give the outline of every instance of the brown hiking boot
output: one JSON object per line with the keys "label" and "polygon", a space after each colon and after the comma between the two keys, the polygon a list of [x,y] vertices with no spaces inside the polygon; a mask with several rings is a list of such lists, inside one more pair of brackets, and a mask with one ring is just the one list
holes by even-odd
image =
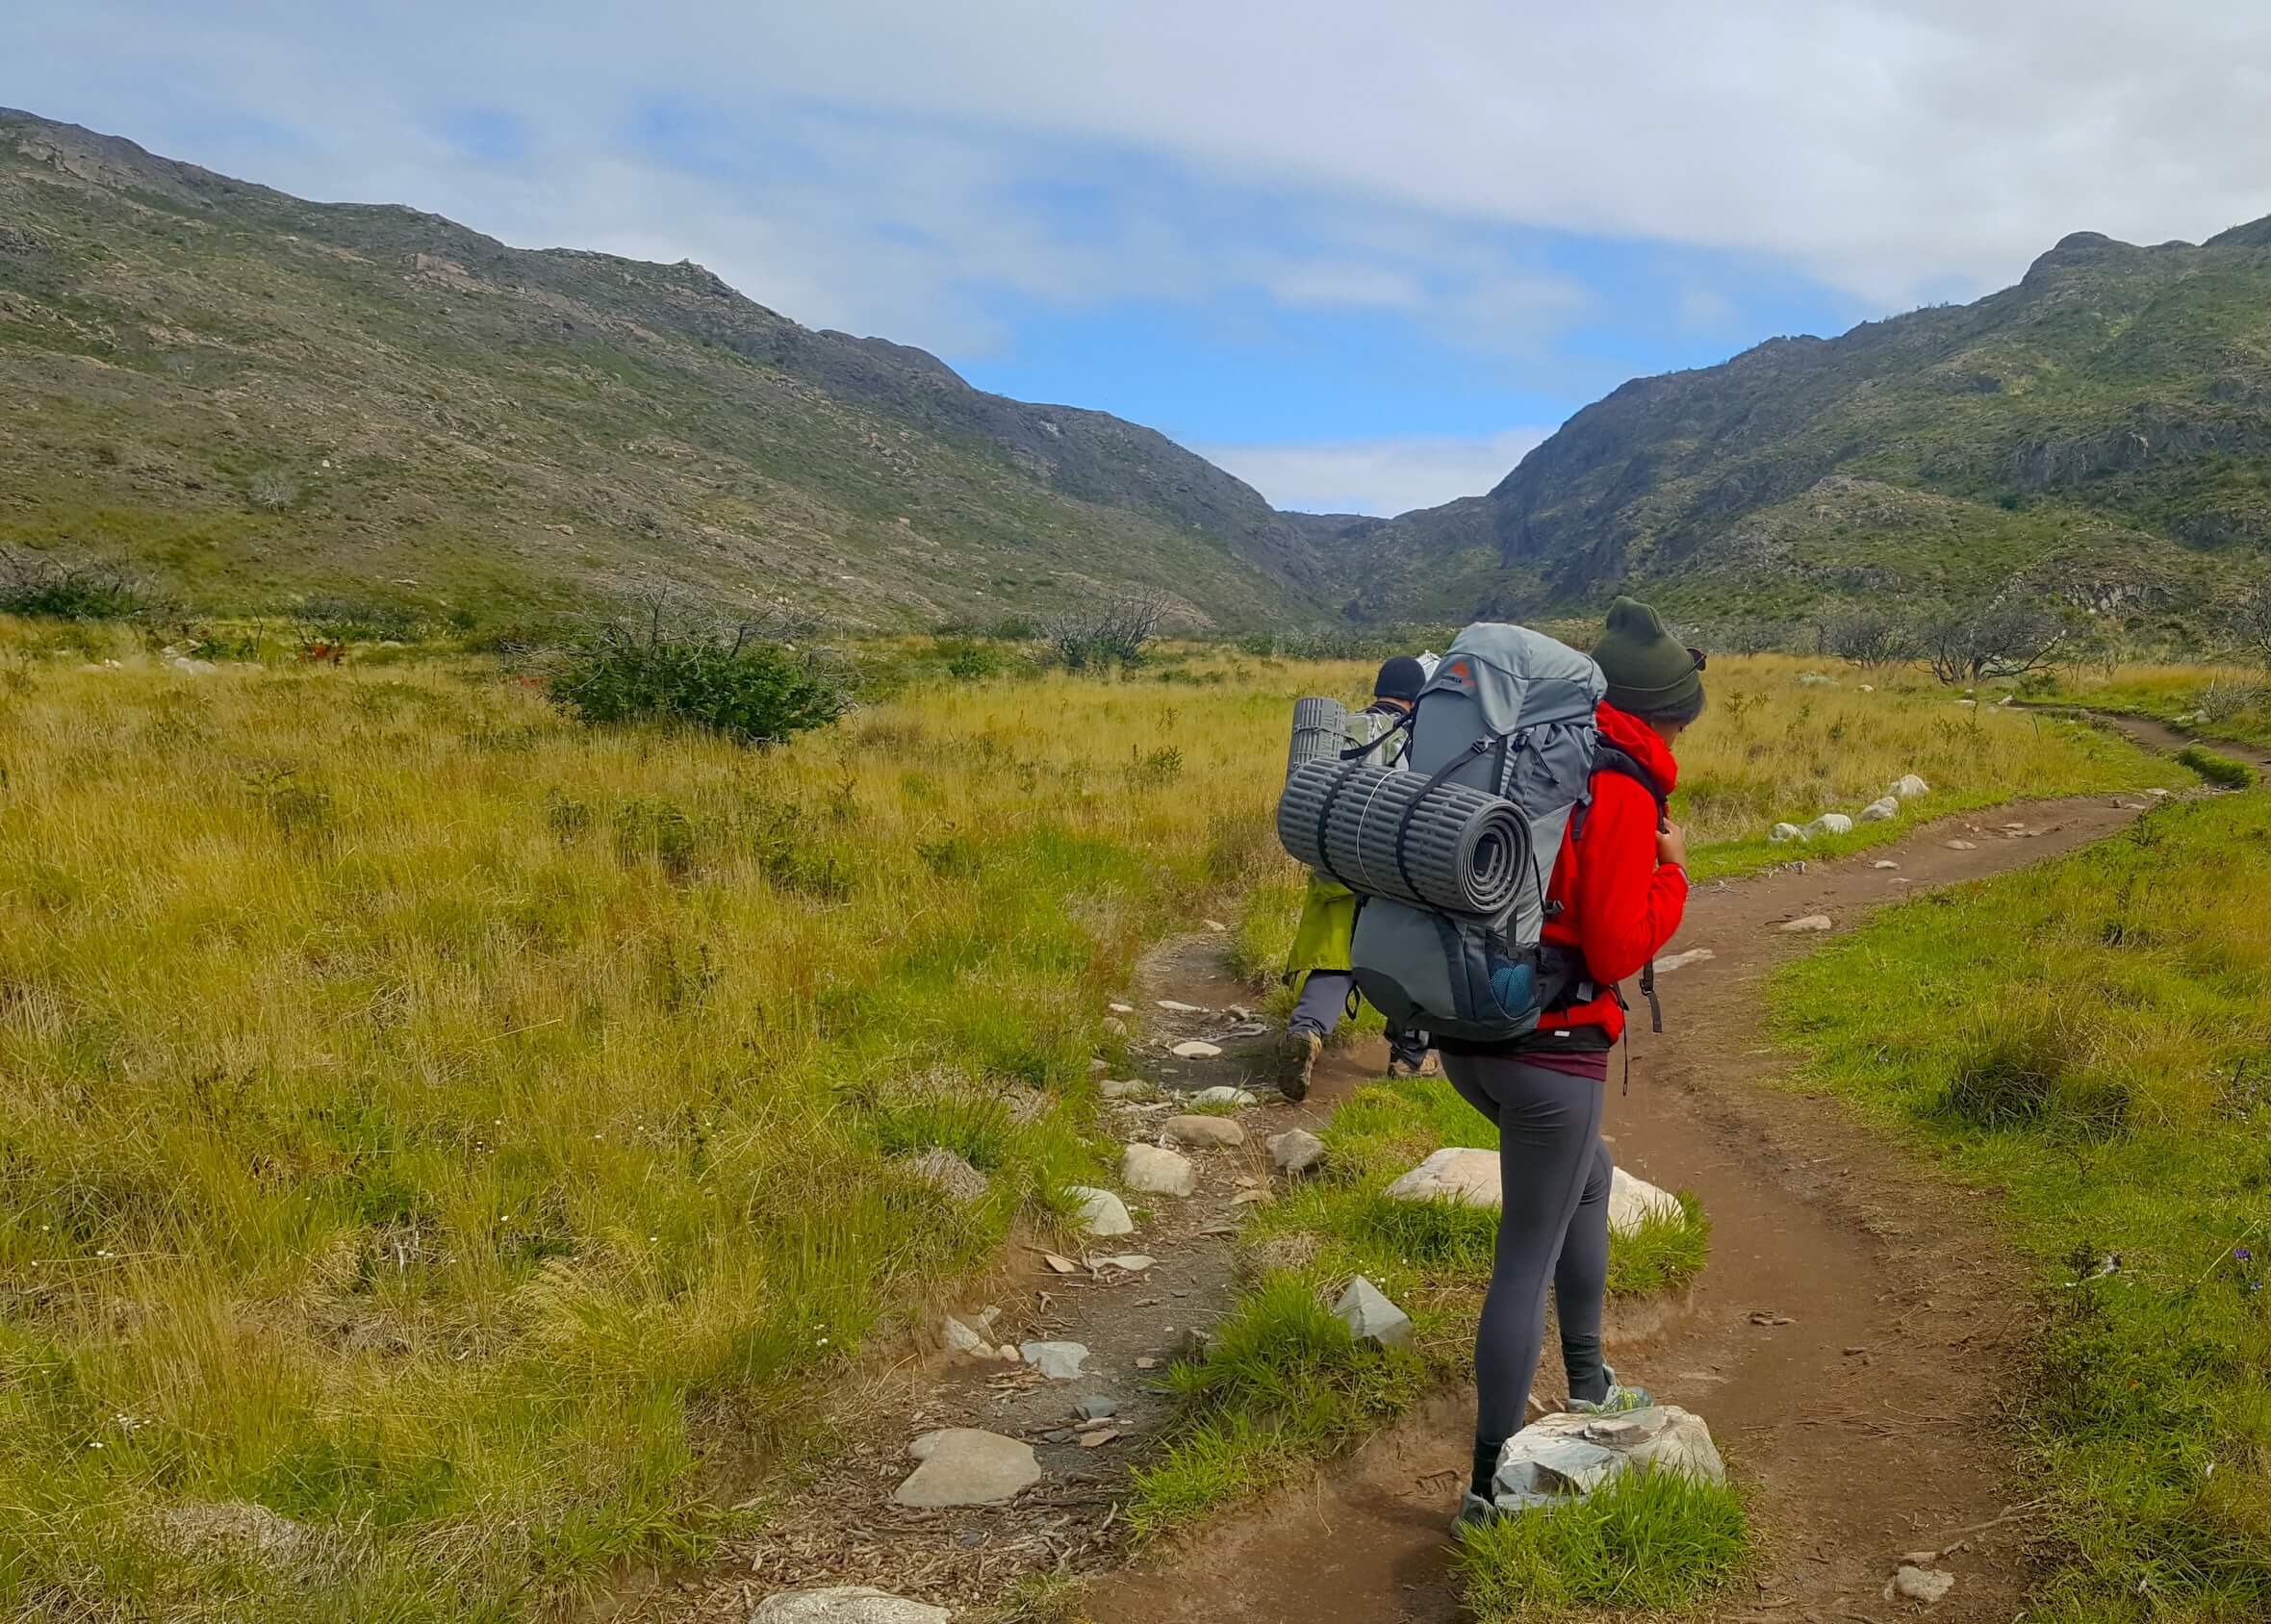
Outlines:
{"label": "brown hiking boot", "polygon": [[1440,1056],[1431,1049],[1417,1064],[1399,1058],[1391,1058],[1388,1076],[1398,1078],[1409,1078],[1438,1077],[1443,1075]]}
{"label": "brown hiking boot", "polygon": [[1278,1086],[1283,1097],[1289,1102],[1300,1102],[1309,1092],[1315,1067],[1323,1053],[1324,1043],[1322,1036],[1314,1032],[1298,1033],[1288,1031],[1283,1040],[1283,1062]]}

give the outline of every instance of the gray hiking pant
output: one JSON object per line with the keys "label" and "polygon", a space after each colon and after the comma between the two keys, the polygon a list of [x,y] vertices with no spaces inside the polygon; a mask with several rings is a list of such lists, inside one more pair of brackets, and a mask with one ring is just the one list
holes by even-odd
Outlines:
{"label": "gray hiking pant", "polygon": [[1475,1363],[1478,1391],[1477,1450],[1493,1449],[1525,1425],[1527,1402],[1542,1352],[1547,1288],[1552,1288],[1571,1397],[1596,1401],[1607,1396],[1600,1333],[1608,1262],[1608,1205],[1613,1164],[1599,1135],[1604,1085],[1595,1080],[1538,1067],[1513,1055],[1443,1054],[1446,1076],[1460,1094],[1498,1127],[1501,1141],[1502,1205],[1492,1278],[1478,1326]]}
{"label": "gray hiking pant", "polygon": [[[1355,985],[1353,974],[1347,971],[1314,970],[1307,972],[1297,1002],[1288,1020],[1288,1030],[1294,1035],[1311,1033],[1329,1038],[1346,1010],[1348,998]],[[1429,1046],[1424,1034],[1416,1031],[1388,1032],[1391,1058],[1416,1066],[1423,1060]]]}

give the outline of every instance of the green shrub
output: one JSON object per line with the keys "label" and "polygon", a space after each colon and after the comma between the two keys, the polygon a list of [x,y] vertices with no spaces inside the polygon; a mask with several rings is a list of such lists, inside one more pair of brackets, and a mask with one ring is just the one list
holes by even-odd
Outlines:
{"label": "green shrub", "polygon": [[835,720],[846,704],[838,687],[786,648],[770,643],[731,644],[655,631],[642,637],[613,629],[573,651],[548,686],[553,701],[585,723],[657,722],[693,725],[753,746],[770,745]]}
{"label": "green shrub", "polygon": [[1642,1471],[1621,1475],[1582,1501],[1496,1519],[1466,1532],[1455,1560],[1465,1582],[1467,1607],[1482,1624],[1562,1616],[1585,1608],[1664,1611],[1689,1608],[1732,1578],[1744,1560],[1748,1529],[1741,1500],[1732,1488],[1671,1473]]}
{"label": "green shrub", "polygon": [[2244,789],[2253,785],[2257,774],[2247,765],[2194,744],[2178,752],[2177,760],[2209,783],[2228,789]]}
{"label": "green shrub", "polygon": [[23,617],[74,621],[112,621],[129,619],[147,606],[125,577],[103,572],[82,566],[66,566],[21,552],[0,549],[0,612]]}

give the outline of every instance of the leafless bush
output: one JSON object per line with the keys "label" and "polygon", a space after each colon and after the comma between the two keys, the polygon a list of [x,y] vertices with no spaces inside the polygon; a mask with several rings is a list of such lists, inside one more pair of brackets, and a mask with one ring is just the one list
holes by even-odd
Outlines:
{"label": "leafless bush", "polygon": [[2049,611],[2013,600],[1997,600],[1972,612],[1956,611],[1927,627],[1921,642],[1935,677],[1944,684],[1970,683],[2019,676],[2047,663],[2065,638],[2065,628]]}
{"label": "leafless bush", "polygon": [[2229,629],[2251,656],[2271,668],[2271,586],[2255,586],[2239,598],[2229,613]]}
{"label": "leafless bush", "polygon": [[1914,620],[1896,611],[1865,606],[1841,611],[1825,617],[1818,628],[1822,650],[1865,669],[1909,664],[1922,653],[1922,639]]}
{"label": "leafless bush", "polygon": [[1109,664],[1136,665],[1174,602],[1165,593],[1146,590],[1063,613],[1044,622],[1043,636],[1065,669],[1077,671]]}
{"label": "leafless bush", "polygon": [[287,474],[273,469],[255,474],[248,483],[246,490],[247,498],[254,507],[270,512],[283,511],[298,499],[299,483]]}
{"label": "leafless bush", "polygon": [[2194,709],[2205,721],[2221,722],[2245,712],[2271,709],[2271,682],[2256,681],[2220,676],[2212,679],[2200,691]]}

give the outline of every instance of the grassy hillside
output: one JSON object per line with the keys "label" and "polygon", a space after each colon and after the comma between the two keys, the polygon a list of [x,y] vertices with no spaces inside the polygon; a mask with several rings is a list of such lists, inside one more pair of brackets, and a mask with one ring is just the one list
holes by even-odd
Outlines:
{"label": "grassy hillside", "polygon": [[2271,233],[2258,223],[2193,246],[2133,247],[2083,233],[2038,259],[2021,284],[1968,306],[1928,308],[1824,339],[1775,339],[1715,368],[1634,380],[1578,414],[1489,494],[1324,541],[1336,559],[1365,548],[1380,564],[1364,604],[1374,615],[1519,610],[1593,598],[1620,583],[1701,621],[1800,620],[1827,600],[1972,601],[2005,587],[2147,636],[2182,633],[2220,591],[2263,571],[2271,523]]}
{"label": "grassy hillside", "polygon": [[1023,404],[978,392],[921,350],[798,327],[690,264],[664,266],[567,250],[523,252],[409,208],[317,205],[156,157],[116,139],[0,110],[0,541],[117,562],[205,610],[278,609],[304,593],[496,613],[642,593],[666,584],[744,603],[783,601],[857,625],[992,620],[1136,587],[1172,593],[1192,622],[1250,623],[1279,611],[1314,619],[1310,566],[1292,529],[1250,488],[1150,430],[1095,412]]}

